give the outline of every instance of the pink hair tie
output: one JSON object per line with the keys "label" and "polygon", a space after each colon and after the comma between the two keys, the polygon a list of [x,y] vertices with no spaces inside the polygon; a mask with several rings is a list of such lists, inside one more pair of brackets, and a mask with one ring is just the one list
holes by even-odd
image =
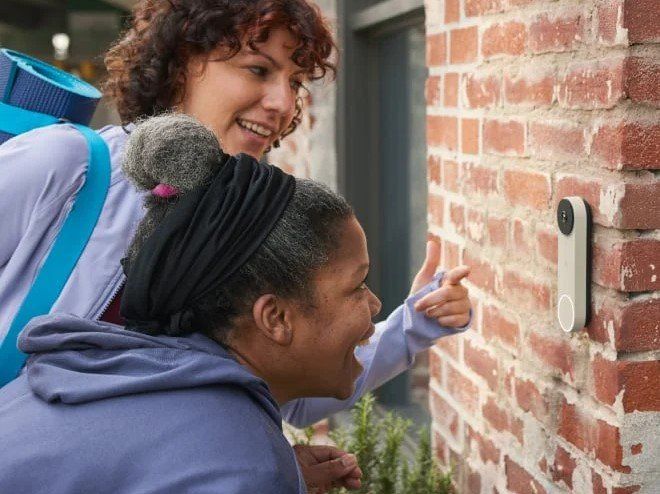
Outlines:
{"label": "pink hair tie", "polygon": [[179,195],[179,192],[177,188],[170,185],[161,183],[159,184],[151,190],[152,194],[158,197],[164,198],[168,198]]}

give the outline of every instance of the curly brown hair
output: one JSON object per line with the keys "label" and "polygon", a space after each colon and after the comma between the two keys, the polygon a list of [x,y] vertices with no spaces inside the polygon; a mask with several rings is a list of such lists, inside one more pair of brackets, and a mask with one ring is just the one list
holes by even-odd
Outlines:
{"label": "curly brown hair", "polygon": [[[127,124],[143,117],[153,116],[167,111],[180,101],[185,84],[187,62],[191,56],[207,54],[219,46],[229,47],[229,59],[237,54],[242,46],[241,40],[246,39],[249,46],[254,49],[256,44],[267,40],[271,31],[279,27],[286,27],[298,42],[291,59],[305,70],[309,80],[320,80],[329,72],[336,75],[336,66],[330,59],[336,48],[332,34],[318,7],[305,0],[141,0],[134,9],[130,27],[106,54],[105,60],[108,76],[103,85],[104,94],[115,102],[123,124]],[[295,117],[281,137],[288,135],[296,129],[301,119],[302,99],[297,97]]]}

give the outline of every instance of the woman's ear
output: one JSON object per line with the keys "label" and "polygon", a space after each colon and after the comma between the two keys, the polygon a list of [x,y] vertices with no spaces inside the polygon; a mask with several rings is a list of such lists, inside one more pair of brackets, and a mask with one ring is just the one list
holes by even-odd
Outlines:
{"label": "woman's ear", "polygon": [[277,344],[283,346],[288,346],[291,342],[293,338],[293,330],[291,326],[290,319],[286,314],[290,307],[283,300],[271,294],[266,294],[258,298],[253,305],[253,317],[258,330],[267,338]]}

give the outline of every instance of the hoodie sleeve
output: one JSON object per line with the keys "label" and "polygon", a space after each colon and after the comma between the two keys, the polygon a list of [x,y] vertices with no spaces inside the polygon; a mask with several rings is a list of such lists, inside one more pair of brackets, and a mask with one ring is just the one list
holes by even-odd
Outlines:
{"label": "hoodie sleeve", "polygon": [[2,216],[3,233],[0,237],[0,269],[8,262],[28,228],[33,217],[40,214],[51,214],[56,215],[63,206],[67,198],[74,194],[83,182],[87,159],[87,147],[85,139],[73,126],[66,124],[58,124],[34,130],[10,139],[0,146],[0,209]]}
{"label": "hoodie sleeve", "polygon": [[281,410],[284,420],[297,427],[307,426],[341,410],[351,407],[366,393],[378,387],[411,367],[416,354],[429,348],[438,338],[462,332],[469,328],[472,322],[472,310],[469,323],[460,328],[442,327],[434,320],[428,318],[414,309],[415,302],[428,293],[438,288],[441,283],[444,271],[435,276],[434,280],[419,291],[405,300],[386,320],[377,324],[375,334],[366,346],[356,348],[356,356],[365,369],[356,381],[355,391],[351,397],[345,400],[339,400],[331,398],[306,398],[293,400],[283,405]]}

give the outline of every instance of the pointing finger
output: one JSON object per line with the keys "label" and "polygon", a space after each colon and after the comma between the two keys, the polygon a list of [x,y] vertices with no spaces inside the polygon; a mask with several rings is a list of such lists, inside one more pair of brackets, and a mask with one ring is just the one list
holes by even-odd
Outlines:
{"label": "pointing finger", "polygon": [[442,286],[451,285],[458,285],[462,279],[466,278],[469,274],[471,269],[470,267],[465,265],[461,265],[454,268],[447,272],[443,278]]}

